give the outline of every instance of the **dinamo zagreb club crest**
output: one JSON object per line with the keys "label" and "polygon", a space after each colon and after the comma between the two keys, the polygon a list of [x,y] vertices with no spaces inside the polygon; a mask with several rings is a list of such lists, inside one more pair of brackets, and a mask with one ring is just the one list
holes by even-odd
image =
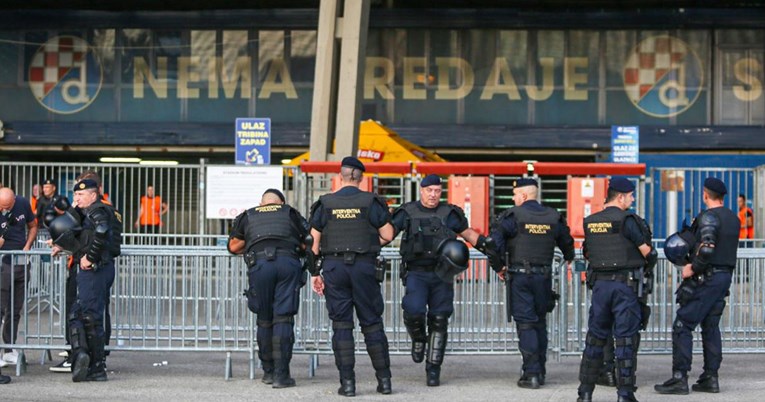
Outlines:
{"label": "dinamo zagreb club crest", "polygon": [[655,36],[642,40],[629,56],[624,67],[623,75],[626,94],[639,110],[646,114],[656,117],[665,118],[677,115],[684,112],[690,108],[698,98],[701,92],[703,83],[703,69],[700,59],[686,43],[676,38],[668,36]]}
{"label": "dinamo zagreb club crest", "polygon": [[32,58],[28,73],[29,85],[33,95],[42,106],[55,113],[64,114],[76,113],[84,109],[94,101],[100,90],[102,82],[102,68],[94,53],[85,40],[72,36],[58,36],[49,40],[39,48]]}

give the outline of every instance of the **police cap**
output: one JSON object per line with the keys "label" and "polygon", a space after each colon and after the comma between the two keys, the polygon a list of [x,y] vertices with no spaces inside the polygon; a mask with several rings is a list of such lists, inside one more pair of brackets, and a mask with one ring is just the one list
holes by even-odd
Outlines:
{"label": "police cap", "polygon": [[434,174],[431,174],[424,177],[420,183],[420,187],[426,187],[434,185],[441,185],[441,179],[438,175]]}
{"label": "police cap", "polygon": [[76,183],[74,187],[73,188],[73,192],[89,189],[98,189],[98,185],[96,181],[92,179],[83,179]]}
{"label": "police cap", "polygon": [[720,180],[716,178],[712,177],[707,177],[704,182],[704,187],[713,192],[718,194],[722,196],[727,194],[727,189],[724,183]]}
{"label": "police cap", "polygon": [[514,180],[513,187],[516,188],[531,186],[538,187],[538,184],[536,180],[531,178],[521,178],[515,181]]}
{"label": "police cap", "polygon": [[286,202],[286,200],[284,194],[279,190],[274,188],[270,188],[266,190],[265,190],[263,194],[264,195],[270,193],[275,195],[280,199],[282,203]]}
{"label": "police cap", "polygon": [[351,156],[347,156],[342,159],[341,166],[361,170],[359,171],[365,172],[365,168],[363,164],[360,160],[356,158]]}
{"label": "police cap", "polygon": [[635,191],[635,185],[629,180],[623,177],[614,177],[609,181],[609,185],[608,189],[621,193],[629,193]]}
{"label": "police cap", "polygon": [[44,185],[52,185],[56,186],[56,183],[54,179],[46,179],[41,183]]}

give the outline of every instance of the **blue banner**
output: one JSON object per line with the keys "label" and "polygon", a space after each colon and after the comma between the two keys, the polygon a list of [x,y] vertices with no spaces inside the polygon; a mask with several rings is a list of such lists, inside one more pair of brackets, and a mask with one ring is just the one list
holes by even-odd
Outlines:
{"label": "blue banner", "polygon": [[235,163],[247,165],[270,165],[271,136],[271,118],[236,118],[235,146],[236,148],[235,157]]}
{"label": "blue banner", "polygon": [[615,163],[639,163],[639,126],[612,126],[611,149],[611,161]]}

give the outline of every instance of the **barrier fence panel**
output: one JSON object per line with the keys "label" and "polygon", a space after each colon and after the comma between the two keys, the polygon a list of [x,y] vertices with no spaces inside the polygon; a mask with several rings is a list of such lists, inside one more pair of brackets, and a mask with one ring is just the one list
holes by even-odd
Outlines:
{"label": "barrier fence panel", "polygon": [[[242,293],[247,286],[246,271],[242,257],[229,255],[222,247],[166,247],[126,246],[117,261],[117,274],[111,296],[112,329],[109,350],[134,351],[248,353],[250,357],[250,374],[253,378],[256,364],[255,320]],[[448,354],[516,354],[518,342],[514,324],[508,324],[505,312],[505,288],[488,266],[485,258],[473,250],[470,269],[455,280],[455,312],[451,319]],[[26,294],[16,343],[4,342],[0,346],[25,351],[63,349],[65,264],[65,257],[49,258],[43,249],[24,252],[6,252],[21,269],[0,277],[0,287],[22,279]],[[724,352],[765,353],[765,253],[756,249],[740,249],[738,264],[721,324]],[[578,274],[570,274],[567,265],[557,254],[552,284],[561,297],[559,305],[548,318],[550,357],[580,354],[584,348],[591,292]],[[641,353],[672,353],[672,324],[676,307],[674,292],[678,282],[678,270],[661,256],[655,271],[655,289],[648,299],[653,312],[647,330],[642,332]],[[314,294],[308,285],[301,290],[301,304],[295,327],[295,353],[331,355],[331,325],[326,312],[324,298]],[[403,324],[401,302],[404,291],[400,277],[400,260],[396,249],[386,248],[383,253],[390,263],[389,275],[383,284],[385,307],[384,319],[392,353],[406,355],[410,350],[410,340]],[[357,325],[355,335],[358,354],[364,351],[363,338]],[[700,335],[696,333],[694,344],[695,351],[701,351]],[[24,370],[22,364],[17,366],[18,375]],[[231,372],[228,358],[226,374]],[[41,363],[49,355],[42,354]]]}
{"label": "barrier fence panel", "polygon": [[[762,190],[755,191],[755,169],[745,168],[652,168],[650,172],[650,214],[646,215],[653,230],[654,236],[658,238],[665,238],[669,235],[681,229],[684,219],[689,226],[693,218],[705,208],[702,198],[704,180],[708,177],[714,177],[721,180],[726,184],[728,192],[724,199],[725,206],[735,212],[739,209],[737,204],[738,194],[745,194],[754,207],[758,205]],[[756,224],[763,221],[760,215],[755,213]],[[763,237],[761,232],[756,232],[755,237]],[[750,246],[754,244],[742,244],[741,246]],[[763,226],[759,223],[756,229]]]}

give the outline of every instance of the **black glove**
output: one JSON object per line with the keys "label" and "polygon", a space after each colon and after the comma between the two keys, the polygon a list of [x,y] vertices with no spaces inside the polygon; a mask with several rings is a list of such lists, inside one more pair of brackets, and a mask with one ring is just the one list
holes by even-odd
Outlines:
{"label": "black glove", "polygon": [[323,263],[323,257],[319,257],[315,259],[315,264],[309,268],[309,273],[310,271],[311,276],[316,276],[320,275]]}

